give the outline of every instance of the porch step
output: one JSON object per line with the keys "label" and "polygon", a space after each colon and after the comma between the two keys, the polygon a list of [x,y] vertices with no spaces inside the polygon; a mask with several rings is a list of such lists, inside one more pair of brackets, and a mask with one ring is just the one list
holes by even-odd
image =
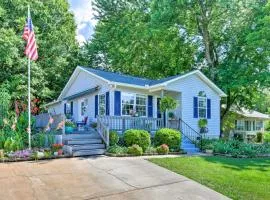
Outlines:
{"label": "porch step", "polygon": [[191,154],[198,153],[200,152],[199,148],[196,147],[195,144],[192,143],[188,138],[184,137],[183,137],[181,145],[181,149],[182,149],[186,152],[188,153],[186,154]]}
{"label": "porch step", "polygon": [[88,144],[86,145],[70,145],[70,146],[72,149],[72,151],[89,150],[96,149],[105,149],[105,144]]}
{"label": "porch step", "polygon": [[85,134],[74,134],[66,135],[63,139],[65,145],[64,145],[63,149],[65,154],[67,154],[78,157],[79,156],[101,155],[105,153],[105,145],[102,140],[99,134],[93,129],[92,131],[91,129],[91,133]]}
{"label": "porch step", "polygon": [[71,134],[63,136],[63,140],[68,140],[79,139],[83,139],[87,140],[88,139],[100,139],[100,137],[97,133],[94,133],[90,134]]}
{"label": "porch step", "polygon": [[90,150],[83,150],[75,151],[73,154],[73,156],[77,157],[80,156],[84,156],[99,155],[103,155],[105,153],[105,149],[94,149]]}
{"label": "porch step", "polygon": [[85,145],[89,144],[87,145],[94,144],[102,144],[102,139],[70,139],[72,140],[68,140],[64,143],[66,144],[69,145]]}

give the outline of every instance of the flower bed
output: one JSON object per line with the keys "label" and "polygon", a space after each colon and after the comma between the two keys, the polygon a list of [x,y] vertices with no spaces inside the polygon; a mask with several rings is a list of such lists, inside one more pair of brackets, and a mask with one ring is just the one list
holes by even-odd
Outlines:
{"label": "flower bed", "polygon": [[151,137],[148,132],[144,130],[140,130],[130,129],[125,132],[123,137],[119,139],[117,133],[112,131],[110,133],[110,137],[111,145],[108,149],[106,155],[111,156],[123,157],[124,156],[142,156],[157,155],[161,155],[174,154],[172,155],[184,154],[184,152],[180,150],[179,146],[181,142],[181,133],[176,131],[172,129],[160,129],[151,143]]}

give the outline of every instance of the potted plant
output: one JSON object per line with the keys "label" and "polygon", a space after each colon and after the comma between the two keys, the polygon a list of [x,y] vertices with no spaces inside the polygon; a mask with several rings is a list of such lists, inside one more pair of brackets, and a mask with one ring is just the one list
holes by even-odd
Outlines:
{"label": "potted plant", "polygon": [[168,115],[169,119],[171,120],[175,119],[175,114],[173,112],[169,112]]}
{"label": "potted plant", "polygon": [[201,119],[198,121],[198,125],[200,129],[200,133],[207,133],[208,131],[207,126],[208,122],[207,119]]}
{"label": "potted plant", "polygon": [[71,133],[75,130],[73,129],[77,126],[72,122],[70,121],[66,121],[65,124],[65,132],[67,133]]}
{"label": "potted plant", "polygon": [[52,151],[53,151],[55,156],[60,155],[64,154],[63,153],[63,149],[62,151],[63,144],[53,144],[52,147]]}

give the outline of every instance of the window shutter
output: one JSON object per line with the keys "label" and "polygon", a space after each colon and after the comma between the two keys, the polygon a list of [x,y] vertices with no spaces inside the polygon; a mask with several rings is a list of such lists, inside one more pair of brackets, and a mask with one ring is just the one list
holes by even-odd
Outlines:
{"label": "window shutter", "polygon": [[119,91],[115,91],[114,100],[114,115],[117,116],[121,116],[121,92]]}
{"label": "window shutter", "polygon": [[193,116],[194,118],[198,118],[198,97],[194,97],[193,100]]}
{"label": "window shutter", "polygon": [[150,96],[149,94],[148,99],[148,117],[153,117],[153,96]]}
{"label": "window shutter", "polygon": [[66,114],[66,102],[64,105],[64,114]]}
{"label": "window shutter", "polygon": [[73,100],[72,102],[71,100],[70,105],[71,109],[70,107],[71,111],[70,110],[71,113],[69,114],[73,115]]}
{"label": "window shutter", "polygon": [[110,115],[110,93],[108,92],[106,92],[106,115]]}
{"label": "window shutter", "polygon": [[95,95],[95,117],[97,117],[98,113],[98,95]]}
{"label": "window shutter", "polygon": [[211,99],[207,99],[207,119],[211,119]]}

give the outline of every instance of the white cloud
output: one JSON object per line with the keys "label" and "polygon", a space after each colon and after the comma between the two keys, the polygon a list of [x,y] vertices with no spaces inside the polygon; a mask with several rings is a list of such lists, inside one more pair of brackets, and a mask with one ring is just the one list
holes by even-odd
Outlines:
{"label": "white cloud", "polygon": [[70,10],[73,12],[75,17],[75,21],[77,25],[77,30],[76,32],[77,36],[76,38],[80,44],[81,44],[90,38],[94,31],[94,27],[97,23],[97,20],[94,19],[94,12],[92,8],[92,5],[91,0],[69,0],[70,6]]}

